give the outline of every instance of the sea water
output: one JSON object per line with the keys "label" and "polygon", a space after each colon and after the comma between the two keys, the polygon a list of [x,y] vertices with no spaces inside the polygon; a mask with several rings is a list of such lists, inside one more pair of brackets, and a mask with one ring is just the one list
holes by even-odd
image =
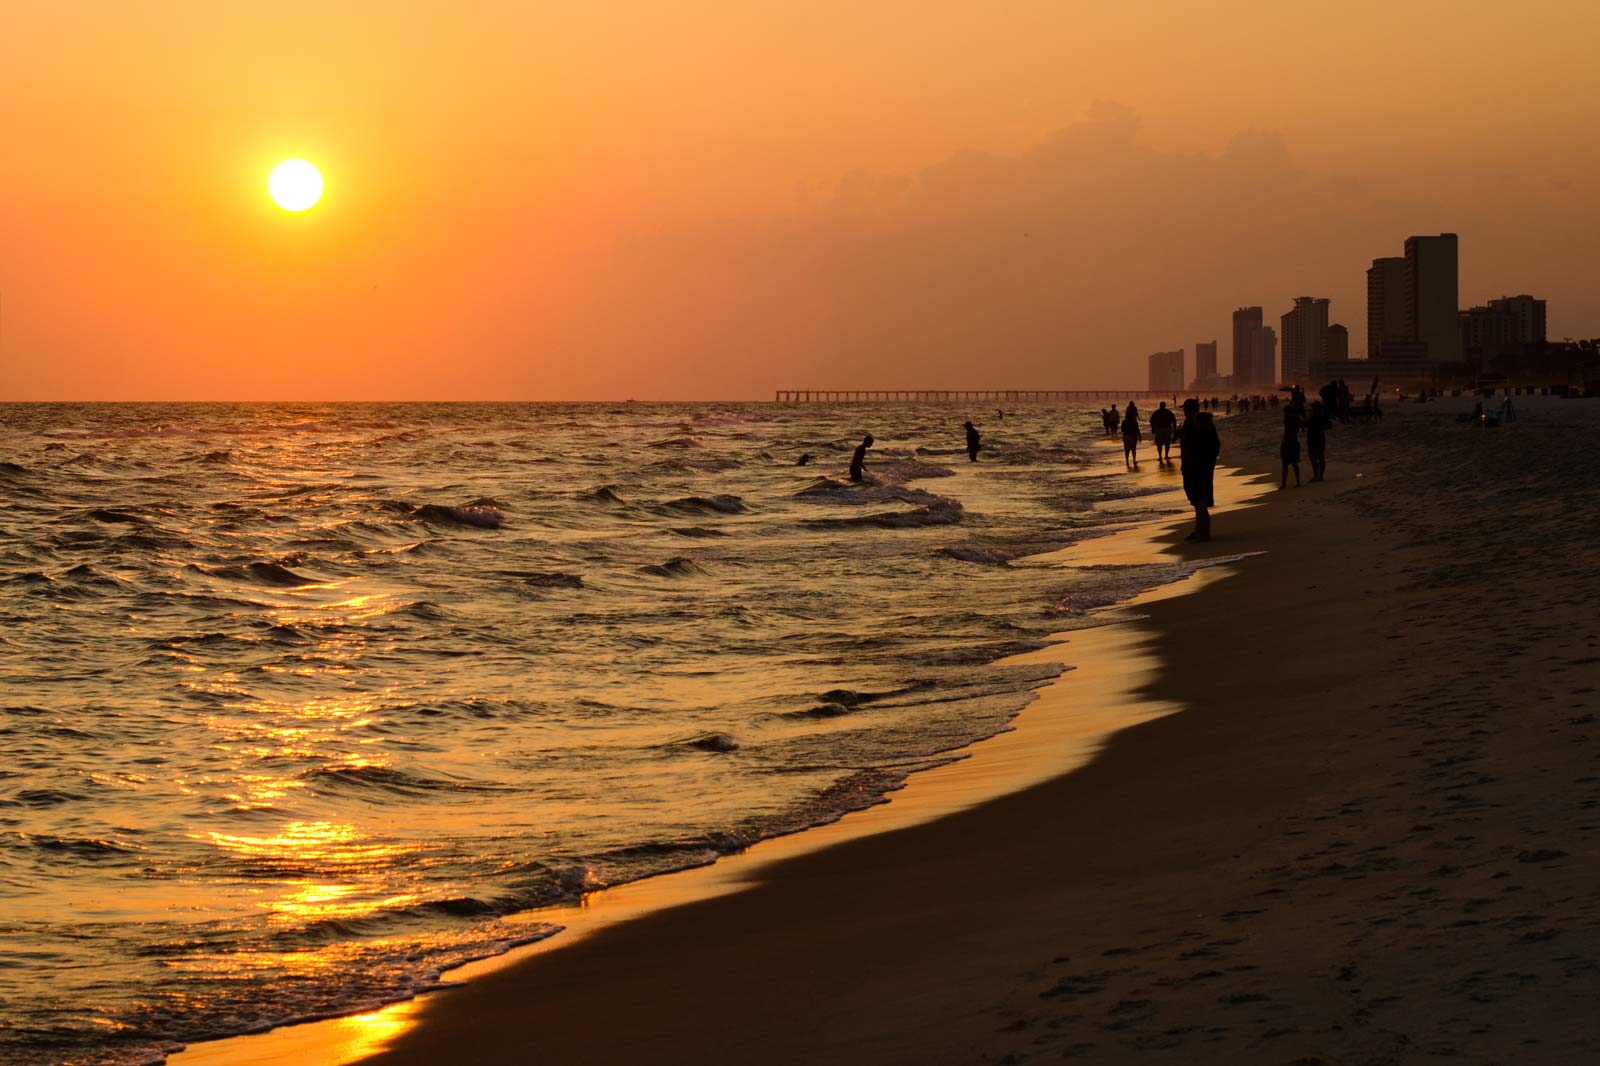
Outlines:
{"label": "sea water", "polygon": [[[1093,408],[1010,404],[1007,417],[948,404],[10,405],[0,415],[0,1062],[148,1062],[187,1042],[368,1007],[435,987],[441,970],[554,930],[504,918],[614,883],[687,867],[880,801],[907,777],[1002,729],[1062,667],[993,665],[1083,621],[1085,612],[1178,577],[1177,565],[1077,568],[1039,563],[1040,554],[1182,506],[1128,477]],[[866,431],[876,435],[864,483],[845,478],[849,454]],[[981,461],[967,461],[961,423],[983,426]]]}

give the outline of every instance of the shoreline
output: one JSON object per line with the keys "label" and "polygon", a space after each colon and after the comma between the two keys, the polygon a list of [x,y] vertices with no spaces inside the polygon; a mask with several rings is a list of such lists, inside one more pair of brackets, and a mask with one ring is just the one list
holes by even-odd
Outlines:
{"label": "shoreline", "polygon": [[[713,900],[758,885],[770,867],[838,845],[932,822],[1076,771],[1091,761],[1112,736],[1127,728],[1184,709],[1171,701],[1140,698],[1138,691],[1160,666],[1140,625],[1140,609],[1170,597],[1191,595],[1228,574],[1232,562],[1204,563],[1192,573],[1121,603],[1089,611],[1098,624],[1053,633],[1046,647],[999,660],[1000,664],[1058,662],[1069,645],[1073,661],[1062,675],[1041,687],[1004,732],[961,748],[953,761],[915,774],[873,806],[847,813],[837,820],[764,840],[714,862],[598,890],[576,904],[561,904],[509,915],[515,924],[554,924],[562,927],[549,936],[441,973],[443,987],[371,1010],[289,1023],[270,1030],[193,1043],[165,1058],[173,1066],[231,1066],[235,1064],[337,1066],[369,1059],[423,1020],[430,1007],[480,979],[578,943],[616,925],[676,907]],[[1057,559],[1092,565],[1168,562],[1172,518],[1141,521],[1024,561],[1028,567],[1046,568]],[[1218,514],[1260,504],[1260,474],[1230,466],[1218,469]],[[1159,468],[1148,446],[1137,478],[1181,492],[1175,467]],[[1121,472],[1108,457],[1106,473]]]}
{"label": "shoreline", "polygon": [[[546,1059],[591,1062],[945,1063],[1063,1061],[1249,1064],[1593,1063],[1600,1052],[1600,901],[1592,887],[1600,837],[1600,730],[1596,729],[1600,544],[1588,533],[1600,496],[1600,405],[1528,405],[1516,425],[1492,431],[1458,424],[1449,404],[1394,412],[1381,425],[1335,429],[1328,480],[1225,515],[1204,550],[1162,533],[1167,559],[1255,554],[1226,580],[1139,606],[1134,647],[1155,667],[1119,684],[1116,699],[1181,703],[1185,709],[1115,731],[1084,766],[931,820],[852,838],[841,823],[753,848],[732,892],[641,912],[409,1006],[402,1024],[367,1031],[362,1061],[392,1066],[467,1060],[494,1066]],[[1224,421],[1224,458],[1248,473],[1276,475],[1276,418]],[[236,1041],[215,1063],[325,1062],[279,1042],[306,1027]],[[951,773],[1008,743],[1026,746],[1039,704]],[[918,778],[890,803],[850,817],[863,820],[915,801]],[[779,849],[832,832],[838,842],[778,858]],[[1093,679],[1087,663],[1057,681],[1058,694]]]}

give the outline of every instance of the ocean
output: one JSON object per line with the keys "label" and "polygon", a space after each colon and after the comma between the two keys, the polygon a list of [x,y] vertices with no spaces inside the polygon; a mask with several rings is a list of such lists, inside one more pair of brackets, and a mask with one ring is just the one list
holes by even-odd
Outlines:
{"label": "ocean", "polygon": [[[188,1042],[371,1007],[437,986],[442,970],[557,930],[505,918],[612,884],[691,866],[881,801],[908,777],[1003,729],[1062,668],[995,664],[1187,570],[1180,563],[1078,568],[1045,557],[1072,542],[1183,509],[1181,495],[1128,478],[1092,407],[1006,404],[1006,415],[949,404],[623,404],[0,405],[0,1063],[147,1063]],[[861,485],[843,477],[852,448],[865,431],[877,436]],[[971,417],[985,433],[980,462],[968,463],[960,425]]]}

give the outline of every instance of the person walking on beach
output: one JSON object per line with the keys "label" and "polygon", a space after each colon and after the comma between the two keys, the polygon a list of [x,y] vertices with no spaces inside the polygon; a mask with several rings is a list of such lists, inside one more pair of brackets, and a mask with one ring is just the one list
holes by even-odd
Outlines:
{"label": "person walking on beach", "polygon": [[1293,467],[1297,487],[1301,486],[1300,467],[1300,452],[1299,433],[1302,422],[1298,408],[1292,405],[1286,405],[1283,412],[1284,434],[1280,449],[1280,456],[1283,465],[1280,489],[1286,488],[1289,469]]}
{"label": "person walking on beach", "polygon": [[1312,401],[1309,415],[1306,421],[1306,442],[1312,473],[1311,482],[1323,482],[1327,462],[1325,461],[1326,434],[1333,424],[1327,413],[1325,404],[1320,400]]}
{"label": "person walking on beach", "polygon": [[1194,531],[1185,539],[1192,542],[1202,542],[1211,540],[1209,510],[1214,504],[1213,484],[1214,468],[1220,452],[1220,440],[1211,414],[1200,411],[1199,401],[1191,397],[1183,402],[1184,421],[1176,432],[1180,450],[1180,466],[1185,493],[1195,511],[1196,524]]}
{"label": "person walking on beach", "polygon": [[850,481],[859,482],[863,481],[863,465],[866,452],[875,442],[872,434],[867,433],[860,444],[855,449],[849,468]]}
{"label": "person walking on beach", "polygon": [[1170,448],[1174,430],[1176,426],[1176,417],[1163,400],[1156,411],[1151,414],[1149,421],[1151,426],[1154,445],[1158,456],[1158,463],[1170,463]]}
{"label": "person walking on beach", "polygon": [[1125,458],[1125,465],[1138,468],[1137,448],[1142,436],[1136,409],[1134,404],[1130,401],[1126,414],[1121,423],[1121,434]]}
{"label": "person walking on beach", "polygon": [[970,461],[975,463],[980,447],[981,436],[979,432],[969,420],[964,425],[966,440],[966,446]]}

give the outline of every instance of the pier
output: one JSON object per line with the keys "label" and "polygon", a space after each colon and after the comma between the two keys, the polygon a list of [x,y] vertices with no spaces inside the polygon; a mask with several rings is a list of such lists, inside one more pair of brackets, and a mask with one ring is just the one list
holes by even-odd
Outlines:
{"label": "pier", "polygon": [[775,403],[894,402],[930,402],[1005,401],[1026,402],[1103,401],[1124,399],[1173,399],[1176,394],[1151,392],[1144,389],[1061,390],[1057,389],[971,389],[949,390],[909,389],[799,389],[775,391]]}

